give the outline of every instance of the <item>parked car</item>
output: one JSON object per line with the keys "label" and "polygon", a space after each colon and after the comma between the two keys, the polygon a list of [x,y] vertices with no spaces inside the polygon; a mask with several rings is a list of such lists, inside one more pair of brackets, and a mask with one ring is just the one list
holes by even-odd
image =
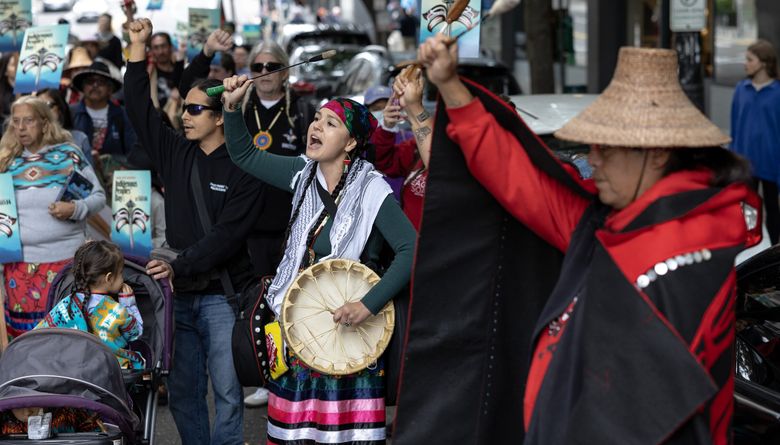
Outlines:
{"label": "parked car", "polygon": [[780,270],[780,245],[775,245],[737,266],[737,295],[736,308],[737,314],[735,351],[736,358],[734,437],[736,445],[780,444],[780,346]]}
{"label": "parked car", "polygon": [[72,15],[77,23],[96,23],[100,15],[109,11],[109,7],[105,0],[78,0],[74,5],[72,9]]}
{"label": "parked car", "polygon": [[560,159],[576,166],[581,176],[586,179],[591,176],[592,170],[587,161],[587,154],[590,149],[587,145],[559,140],[553,136],[555,132],[594,101],[598,95],[578,94],[543,94],[538,95],[511,95],[510,99],[515,108],[528,127],[542,139],[547,146],[551,148]]}
{"label": "parked car", "polygon": [[76,0],[43,0],[43,12],[63,11],[67,11],[71,10]]}
{"label": "parked car", "polygon": [[347,65],[344,74],[338,81],[334,92],[334,96],[345,97],[350,97],[362,103],[364,92],[369,88],[376,85],[385,85],[389,81],[388,77],[391,73],[394,67],[393,59],[389,51],[384,47],[376,45],[369,45],[353,57]]}
{"label": "parked car", "polygon": [[299,93],[312,91],[317,98],[326,98],[332,95],[340,78],[344,76],[348,65],[353,58],[363,50],[364,46],[347,44],[341,45],[325,44],[321,45],[308,45],[295,47],[290,56],[291,65],[307,60],[327,50],[336,50],[336,54],[332,57],[318,62],[304,64],[290,69],[290,82],[295,91]]}
{"label": "parked car", "polygon": [[366,46],[372,43],[371,38],[364,28],[351,24],[288,24],[283,27],[279,40],[279,43],[290,56],[295,48],[301,46],[317,45],[326,46],[351,45]]}

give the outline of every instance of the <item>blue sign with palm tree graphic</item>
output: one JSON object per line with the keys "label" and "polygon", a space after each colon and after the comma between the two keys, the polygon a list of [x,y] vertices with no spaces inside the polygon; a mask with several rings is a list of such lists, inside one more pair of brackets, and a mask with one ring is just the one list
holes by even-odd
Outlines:
{"label": "blue sign with palm tree graphic", "polygon": [[19,226],[12,174],[8,173],[0,174],[0,263],[10,263],[22,261],[22,254],[21,241],[19,233]]}
{"label": "blue sign with palm tree graphic", "polygon": [[149,171],[116,170],[113,176],[113,197],[112,206],[113,220],[111,226],[111,240],[119,246],[124,253],[144,258],[148,258],[152,248],[151,193],[151,176]]}
{"label": "blue sign with palm tree graphic", "polygon": [[0,52],[15,51],[20,51],[25,31],[28,27],[32,26],[32,13],[31,0],[0,0]]}
{"label": "blue sign with palm tree graphic", "polygon": [[25,32],[17,69],[14,93],[19,94],[30,93],[46,88],[59,89],[65,55],[65,49],[67,42],[69,25],[54,25],[28,28]]}

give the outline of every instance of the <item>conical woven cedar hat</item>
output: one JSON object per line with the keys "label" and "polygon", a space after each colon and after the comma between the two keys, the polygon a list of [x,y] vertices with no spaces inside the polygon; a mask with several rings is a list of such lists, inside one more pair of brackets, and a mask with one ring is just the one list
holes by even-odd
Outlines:
{"label": "conical woven cedar hat", "polygon": [[725,135],[692,104],[683,91],[678,79],[678,66],[676,52],[671,50],[624,47],[620,49],[616,70],[608,87],[594,102],[554,134],[559,139],[581,143],[623,147],[672,148],[716,147],[728,143],[731,139]]}
{"label": "conical woven cedar hat", "polygon": [[72,70],[78,68],[86,68],[90,66],[93,61],[88,52],[86,48],[82,47],[74,47],[71,51],[70,56],[66,64],[64,71]]}

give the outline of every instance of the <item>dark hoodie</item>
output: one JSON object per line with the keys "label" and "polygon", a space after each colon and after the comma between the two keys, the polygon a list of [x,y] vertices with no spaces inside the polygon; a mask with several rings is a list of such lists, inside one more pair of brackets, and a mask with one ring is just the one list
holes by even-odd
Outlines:
{"label": "dark hoodie", "polygon": [[[245,239],[259,217],[261,193],[261,183],[235,166],[230,159],[224,144],[207,156],[200,148],[197,142],[188,140],[164,125],[150,98],[149,79],[143,62],[129,62],[125,76],[125,90],[134,92],[126,97],[127,112],[134,127],[137,131],[139,141],[151,158],[164,183],[166,199],[166,238],[171,248],[184,250],[172,264],[176,277],[189,277],[213,272],[218,268],[227,267],[235,289],[239,290],[251,274]],[[190,181],[193,164],[197,160],[205,204],[212,223],[211,229],[205,236],[201,227]],[[214,279],[203,293],[222,292],[222,287],[218,279]]]}

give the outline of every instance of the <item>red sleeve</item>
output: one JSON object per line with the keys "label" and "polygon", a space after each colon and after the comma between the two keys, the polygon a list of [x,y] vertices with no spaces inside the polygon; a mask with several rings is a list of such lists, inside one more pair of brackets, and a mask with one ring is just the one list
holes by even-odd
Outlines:
{"label": "red sleeve", "polygon": [[412,139],[404,141],[397,145],[395,143],[395,133],[390,132],[380,127],[377,129],[372,137],[372,141],[375,146],[376,154],[375,167],[383,173],[391,177],[405,177],[413,170],[417,163],[416,142]]}
{"label": "red sleeve", "polygon": [[476,99],[465,106],[447,109],[450,122],[447,127],[447,135],[462,148],[469,170],[474,176],[497,200],[510,213],[544,239],[561,250],[566,250],[573,231],[588,204],[588,200],[544,173],[533,164],[517,138],[498,124],[492,114],[488,113],[480,101]]}

